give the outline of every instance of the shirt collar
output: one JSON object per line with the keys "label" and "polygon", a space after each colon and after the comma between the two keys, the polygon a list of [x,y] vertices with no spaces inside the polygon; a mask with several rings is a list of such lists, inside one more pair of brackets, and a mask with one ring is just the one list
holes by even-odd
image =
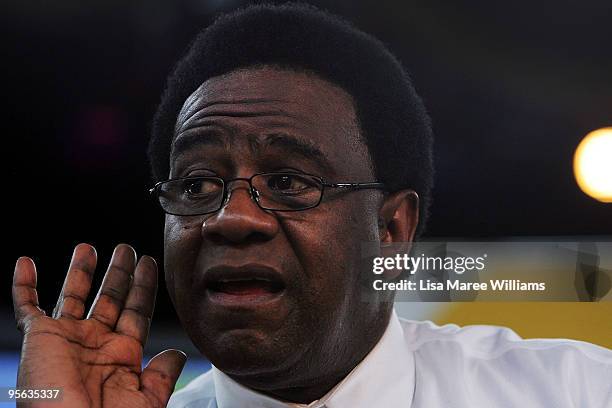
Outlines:
{"label": "shirt collar", "polygon": [[375,406],[391,408],[411,406],[415,382],[415,369],[414,356],[407,346],[401,325],[395,311],[393,311],[388,326],[380,340],[365,358],[338,384],[324,396],[320,399],[309,404],[298,404],[281,401],[259,393],[241,385],[214,367],[212,367],[216,398],[219,408],[323,408],[342,408],[346,407],[357,408],[369,408]]}

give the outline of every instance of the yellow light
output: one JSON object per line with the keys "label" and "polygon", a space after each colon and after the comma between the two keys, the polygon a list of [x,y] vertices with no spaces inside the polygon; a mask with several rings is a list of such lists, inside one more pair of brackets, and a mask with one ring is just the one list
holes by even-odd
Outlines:
{"label": "yellow light", "polygon": [[578,146],[575,152],[573,165],[576,181],[583,192],[599,201],[607,203],[612,203],[612,127],[609,127],[596,130],[588,134],[581,142]]}

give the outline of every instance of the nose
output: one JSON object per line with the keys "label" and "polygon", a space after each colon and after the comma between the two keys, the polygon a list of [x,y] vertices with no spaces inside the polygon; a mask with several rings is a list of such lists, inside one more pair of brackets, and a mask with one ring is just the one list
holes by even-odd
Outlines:
{"label": "nose", "polygon": [[202,233],[204,238],[220,244],[226,243],[241,244],[272,239],[278,231],[279,227],[278,221],[274,215],[261,209],[253,199],[250,187],[246,180],[236,180],[226,186],[228,190],[226,201],[220,211],[205,220],[202,226]]}

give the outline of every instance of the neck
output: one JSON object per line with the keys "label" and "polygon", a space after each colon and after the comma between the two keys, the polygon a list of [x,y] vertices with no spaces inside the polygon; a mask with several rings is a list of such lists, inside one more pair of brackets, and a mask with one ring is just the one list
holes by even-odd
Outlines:
{"label": "neck", "polygon": [[350,369],[348,372],[329,380],[325,381],[320,381],[316,384],[309,386],[298,387],[273,390],[257,390],[273,398],[294,403],[307,404],[320,399],[324,396],[346,377],[350,373]]}

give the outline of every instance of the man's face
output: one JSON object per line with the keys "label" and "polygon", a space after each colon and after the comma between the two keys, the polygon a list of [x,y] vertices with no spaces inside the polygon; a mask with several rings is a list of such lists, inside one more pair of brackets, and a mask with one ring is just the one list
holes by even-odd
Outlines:
{"label": "man's face", "polygon": [[[263,388],[271,381],[275,385],[300,386],[316,379],[325,371],[337,376],[345,362],[368,351],[367,333],[386,324],[381,305],[361,302],[358,271],[361,242],[379,240],[378,211],[382,202],[382,193],[376,190],[345,192],[326,190],[323,201],[318,207],[299,212],[275,212],[262,210],[251,198],[246,180],[228,184],[229,198],[220,211],[208,215],[184,217],[167,215],[165,227],[165,268],[168,287],[181,320],[193,342],[218,368],[244,382]],[[343,90],[313,75],[268,67],[238,70],[206,81],[186,101],[179,115],[171,155],[171,178],[201,175],[215,175],[225,179],[248,178],[256,173],[280,171],[302,172],[319,176],[330,182],[375,181],[371,159],[360,133],[352,100]],[[273,284],[265,281],[272,276]]]}

